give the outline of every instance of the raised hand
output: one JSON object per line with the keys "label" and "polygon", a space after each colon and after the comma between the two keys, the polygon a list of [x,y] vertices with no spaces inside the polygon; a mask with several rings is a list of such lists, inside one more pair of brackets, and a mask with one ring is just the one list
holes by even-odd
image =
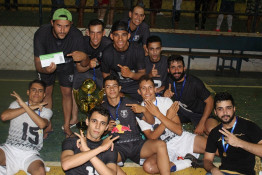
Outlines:
{"label": "raised hand", "polygon": [[103,141],[103,142],[101,146],[102,150],[105,151],[107,151],[111,146],[111,151],[113,151],[114,147],[114,143],[113,143],[117,138],[118,140],[119,136],[117,136],[113,138],[112,139],[112,135],[108,137]]}
{"label": "raised hand", "polygon": [[119,64],[116,66],[120,67],[121,71],[121,75],[126,78],[131,78],[131,74],[132,74],[131,70],[126,66],[123,66]]}
{"label": "raised hand", "polygon": [[146,108],[138,104],[126,104],[126,106],[131,107],[131,110],[135,113],[142,113],[146,111]]}
{"label": "raised hand", "polygon": [[179,102],[177,101],[175,101],[168,110],[167,113],[166,117],[167,116],[169,119],[175,118],[173,117],[177,116],[177,113],[179,109]]}
{"label": "raised hand", "polygon": [[145,100],[144,103],[145,103],[145,107],[152,115],[157,117],[159,113],[161,113],[158,107],[156,106],[155,105],[152,101],[148,100]]}
{"label": "raised hand", "polygon": [[151,71],[152,78],[153,77],[160,77],[160,74],[159,76],[158,71],[159,70],[155,69],[155,65],[154,63]]}
{"label": "raised hand", "polygon": [[45,69],[47,73],[51,74],[52,73],[56,70],[57,67],[55,63],[54,62],[50,62],[52,63],[47,67],[43,68]]}
{"label": "raised hand", "polygon": [[166,97],[170,98],[174,95],[174,91],[173,93],[171,89],[171,85],[169,82],[169,87],[164,93],[164,97]]}
{"label": "raised hand", "polygon": [[115,121],[114,120],[110,120],[109,123],[108,131],[110,131],[111,132],[116,125]]}
{"label": "raised hand", "polygon": [[226,129],[222,127],[222,131],[220,128],[219,132],[225,136],[224,138],[226,142],[227,143],[234,147],[239,147],[239,143],[240,139],[236,137],[233,133],[230,132]]}
{"label": "raised hand", "polygon": [[75,51],[66,55],[68,56],[72,56],[72,57],[75,62],[79,62],[85,60],[87,57],[86,53],[85,53],[81,51]]}
{"label": "raised hand", "polygon": [[75,132],[74,134],[79,137],[79,138],[76,143],[78,148],[83,152],[84,151],[88,151],[91,149],[87,146],[86,137],[84,135],[83,131],[81,130],[80,129],[80,134],[79,134]]}
{"label": "raised hand", "polygon": [[23,107],[23,105],[26,105],[24,101],[22,99],[19,94],[14,91],[10,94],[10,95],[16,98],[16,100],[21,107]]}
{"label": "raised hand", "polygon": [[97,66],[98,60],[96,58],[92,58],[94,59],[90,60],[89,65],[90,68],[95,68]]}

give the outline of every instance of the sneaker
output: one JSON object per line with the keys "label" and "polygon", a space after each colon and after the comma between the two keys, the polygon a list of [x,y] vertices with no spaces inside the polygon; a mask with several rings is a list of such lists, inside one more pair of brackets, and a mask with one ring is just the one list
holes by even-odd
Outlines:
{"label": "sneaker", "polygon": [[216,32],[220,32],[220,29],[215,29]]}
{"label": "sneaker", "polygon": [[230,29],[228,29],[228,32],[232,32],[232,30]]}
{"label": "sneaker", "polygon": [[196,157],[189,153],[185,155],[187,156],[184,157],[184,159],[188,159],[192,161],[191,165],[192,165],[193,168],[204,168],[204,165],[203,160],[200,160],[196,158]]}

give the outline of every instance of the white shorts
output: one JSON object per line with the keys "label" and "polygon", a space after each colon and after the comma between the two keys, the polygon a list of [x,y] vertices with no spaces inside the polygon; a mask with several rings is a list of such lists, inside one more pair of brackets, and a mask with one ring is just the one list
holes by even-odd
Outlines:
{"label": "white shorts", "polygon": [[170,161],[174,163],[176,162],[178,157],[182,157],[184,158],[187,153],[189,153],[193,155],[197,158],[199,157],[199,154],[193,153],[194,144],[195,136],[197,135],[184,131],[183,132],[181,136],[177,136],[173,138],[169,141],[165,144],[167,144],[167,148]]}
{"label": "white shorts", "polygon": [[0,146],[0,150],[1,149],[4,151],[6,159],[6,166],[0,166],[0,175],[12,175],[16,173],[20,170],[22,170],[26,173],[29,166],[33,161],[38,160],[43,161],[40,157],[38,151],[28,151],[22,150],[11,145],[8,144],[4,144]]}

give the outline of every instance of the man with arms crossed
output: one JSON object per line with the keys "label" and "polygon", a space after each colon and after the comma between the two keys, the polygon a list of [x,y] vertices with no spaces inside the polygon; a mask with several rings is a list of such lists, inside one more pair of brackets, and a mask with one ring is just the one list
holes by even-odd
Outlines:
{"label": "man with arms crossed", "polygon": [[116,21],[112,27],[112,30],[110,36],[114,43],[111,44],[104,50],[102,59],[101,70],[104,78],[111,74],[115,75],[115,76],[119,77],[121,89],[121,93],[137,100],[141,100],[141,97],[137,94],[138,84],[138,80],[141,76],[145,74],[144,50],[140,45],[134,42],[129,42],[130,35],[128,32],[128,27],[126,23],[122,21]]}
{"label": "man with arms crossed", "polygon": [[[54,14],[50,24],[44,25],[39,28],[36,32],[34,36],[34,56],[35,66],[38,73],[40,79],[46,82],[47,85],[46,94],[44,101],[48,102],[47,108],[52,108],[52,96],[53,88],[55,81],[56,74],[58,75],[60,87],[62,95],[62,102],[64,117],[64,124],[63,128],[67,138],[73,135],[73,134],[69,127],[69,124],[72,111],[72,89],[74,69],[74,60],[76,63],[77,67],[87,66],[89,60],[87,56],[84,52],[83,45],[83,36],[81,32],[77,28],[72,25],[72,17],[71,13],[67,10],[62,8],[63,9],[57,9]],[[65,63],[56,65],[53,61],[48,67],[42,67],[40,59],[40,55],[43,55],[57,52],[63,52],[65,59]],[[52,130],[50,124],[48,130]]]}
{"label": "man with arms crossed", "polygon": [[194,133],[200,135],[204,134],[208,135],[211,130],[218,124],[216,120],[210,117],[212,111],[213,105],[213,99],[210,93],[207,89],[202,81],[198,78],[192,75],[184,73],[186,70],[184,62],[183,57],[179,55],[173,55],[168,58],[168,69],[169,77],[167,81],[166,87],[166,91],[164,92],[164,96],[170,98],[174,101],[179,101],[179,106],[178,115],[180,119],[181,123],[187,123],[191,122],[195,128]]}
{"label": "man with arms crossed", "polygon": [[4,111],[1,115],[1,120],[6,121],[10,120],[9,134],[7,139],[5,143],[0,146],[0,175],[12,175],[16,173],[20,170],[22,170],[33,175],[45,175],[45,167],[43,161],[39,156],[39,152],[43,145],[43,130],[48,124],[48,122],[52,116],[52,112],[50,109],[43,107],[48,104],[42,100],[45,98],[45,92],[46,86],[44,82],[40,80],[35,80],[29,83],[29,88],[27,91],[28,98],[28,102],[24,102],[18,94],[14,90],[11,94],[11,96],[15,97],[16,101],[12,102],[8,109]]}
{"label": "man with arms crossed", "polygon": [[[206,140],[203,136],[196,135],[182,130],[182,125],[181,125],[179,117],[177,116],[177,112],[179,107],[178,102],[172,102],[172,100],[166,97],[155,97],[156,89],[154,85],[153,80],[147,75],[145,75],[140,78],[139,82],[139,86],[138,93],[142,96],[143,100],[142,105],[133,105],[132,110],[137,113],[145,112],[146,110],[150,112],[152,119],[154,115],[154,121],[153,125],[146,122],[137,118],[138,123],[141,129],[147,138],[155,140],[160,139],[166,142],[171,167],[171,171],[177,171],[191,166],[191,161],[186,159],[193,159],[193,166],[201,166],[201,162],[195,158],[200,155],[196,153],[204,153],[205,150]],[[151,173],[158,173],[159,171],[157,168],[155,160],[151,160]],[[182,160],[178,159],[181,158]]]}
{"label": "man with arms crossed", "polygon": [[[126,105],[136,103],[126,97],[120,97],[120,93],[121,87],[117,78],[117,77],[110,75],[104,79],[104,86],[107,99],[102,105],[109,110],[111,118],[108,131],[110,131],[112,136],[119,136],[119,140],[115,144],[115,148],[118,153],[118,162],[124,163],[128,158],[138,164],[140,163],[140,159],[156,159],[156,165],[158,168],[161,175],[171,174],[170,173],[169,159],[168,156],[165,142],[158,140],[142,140],[139,129],[136,122],[136,114]],[[148,165],[148,160],[146,160],[143,165],[144,170],[150,174],[150,168]],[[126,174],[118,166],[117,174],[119,175]]]}
{"label": "man with arms crossed", "polygon": [[[214,99],[214,112],[216,116],[220,119],[221,123],[211,131],[208,137],[206,148],[206,151],[204,155],[204,166],[207,171],[212,173],[212,175],[235,174],[240,174],[255,175],[254,167],[255,165],[255,155],[261,157],[262,157],[262,130],[254,123],[249,120],[240,117],[235,115],[235,104],[232,95],[226,92],[220,92],[222,93],[217,93]],[[217,148],[221,159],[221,165],[218,169],[213,163],[213,161]]]}
{"label": "man with arms crossed", "polygon": [[62,146],[61,164],[67,175],[71,175],[75,174],[79,175],[92,174],[98,174],[105,175],[103,174],[112,175],[116,175],[116,169],[117,153],[114,149],[113,142],[119,137],[112,138],[112,135],[104,140],[100,140],[102,135],[108,128],[110,117],[109,111],[103,107],[99,105],[92,109],[86,120],[86,125],[88,126],[87,131],[86,138],[82,130],[80,134],[74,133],[79,137],[66,138],[63,143]]}

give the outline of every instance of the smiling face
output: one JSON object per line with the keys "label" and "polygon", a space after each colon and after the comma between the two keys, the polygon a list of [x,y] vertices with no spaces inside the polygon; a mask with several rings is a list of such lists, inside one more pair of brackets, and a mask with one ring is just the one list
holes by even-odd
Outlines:
{"label": "smiling face", "polygon": [[151,61],[154,62],[158,62],[160,60],[161,54],[161,46],[160,42],[151,42],[153,43],[148,43],[147,49],[148,53],[149,56]]}
{"label": "smiling face", "polygon": [[110,34],[111,39],[112,39],[114,44],[114,48],[118,51],[125,51],[127,50],[129,46],[129,42],[128,41],[130,37],[130,35],[127,31],[123,30],[117,30]]}
{"label": "smiling face", "polygon": [[86,125],[88,126],[87,133],[87,138],[93,141],[98,141],[100,140],[103,133],[107,130],[108,126],[108,117],[102,115],[98,112],[97,111],[93,112],[89,120],[87,118],[86,121]]}
{"label": "smiling face", "polygon": [[44,88],[41,84],[37,83],[33,83],[29,90],[27,90],[27,94],[29,97],[29,103],[30,105],[37,104],[42,102],[45,96],[45,92]]}
{"label": "smiling face", "polygon": [[234,120],[235,116],[235,107],[233,106],[231,101],[229,100],[225,100],[223,101],[218,101],[216,104],[216,108],[214,110],[215,115],[217,115],[220,120],[223,124],[228,124],[230,125],[234,122],[231,122]]}
{"label": "smiling face", "polygon": [[153,101],[151,102],[155,101],[156,97],[155,94],[156,90],[155,92],[155,87],[153,82],[149,80],[145,81],[147,80],[144,80],[140,82],[138,92],[142,97],[144,101],[146,100]]}
{"label": "smiling face", "polygon": [[174,80],[175,81],[179,82],[184,80],[185,71],[185,67],[183,65],[182,61],[173,61],[170,65],[168,69],[168,71],[172,76],[172,77]]}
{"label": "smiling face", "polygon": [[118,85],[117,81],[113,80],[106,80],[104,87],[105,89],[105,93],[107,97],[108,98],[112,99],[117,98],[119,97],[120,89],[121,91],[121,86]]}
{"label": "smiling face", "polygon": [[87,33],[90,38],[90,43],[93,48],[95,48],[99,47],[100,44],[103,36],[104,36],[105,32],[104,30],[103,32],[103,28],[102,25],[93,25],[95,26],[90,26],[90,28],[87,32]]}
{"label": "smiling face", "polygon": [[129,12],[130,22],[137,27],[138,26],[142,23],[145,18],[144,9],[138,6],[134,8],[132,12]]}
{"label": "smiling face", "polygon": [[52,19],[51,23],[53,27],[53,34],[56,38],[60,39],[64,39],[67,35],[71,27],[71,22],[67,20],[57,20],[53,21]]}

